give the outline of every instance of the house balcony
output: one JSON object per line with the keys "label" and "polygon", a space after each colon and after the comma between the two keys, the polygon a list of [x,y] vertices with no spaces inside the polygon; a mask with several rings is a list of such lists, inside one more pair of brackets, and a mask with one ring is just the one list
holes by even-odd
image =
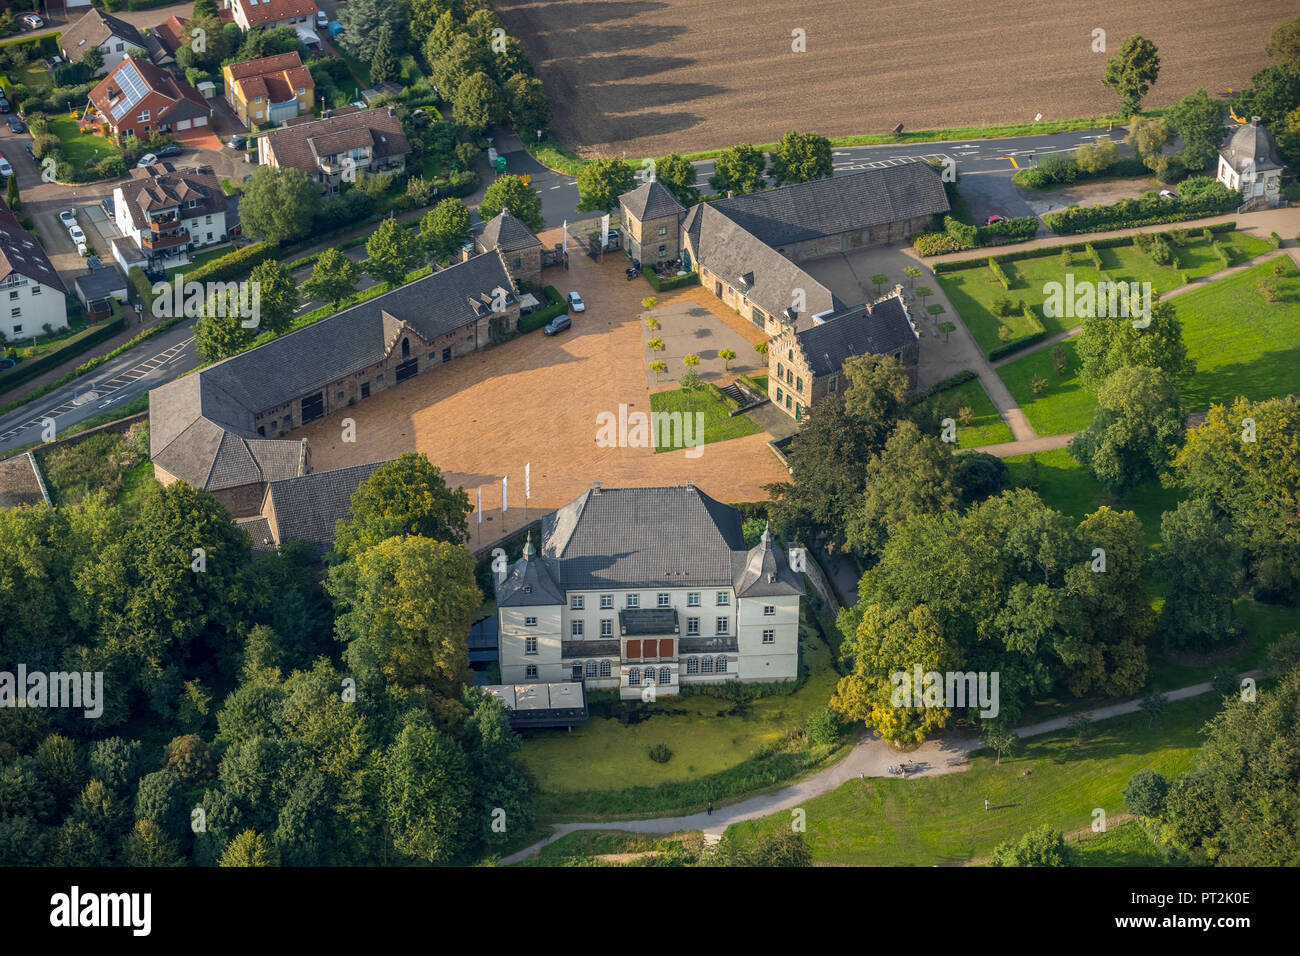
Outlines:
{"label": "house balcony", "polygon": [[152,252],[158,252],[188,246],[191,240],[188,229],[182,229],[172,233],[153,235],[147,235],[141,238],[141,245],[143,249]]}

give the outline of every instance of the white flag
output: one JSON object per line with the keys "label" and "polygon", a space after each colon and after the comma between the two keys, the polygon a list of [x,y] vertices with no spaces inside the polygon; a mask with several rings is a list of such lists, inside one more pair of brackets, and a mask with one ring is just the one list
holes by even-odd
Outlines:
{"label": "white flag", "polygon": [[507,477],[503,475],[502,482],[502,509],[503,514],[508,510],[507,487]]}
{"label": "white flag", "polygon": [[530,499],[530,463],[526,463],[525,470],[525,497],[526,501]]}
{"label": "white flag", "polygon": [[567,254],[568,239],[567,228],[567,218],[563,223],[563,252]]}
{"label": "white flag", "polygon": [[610,223],[610,216],[608,213],[603,216],[601,221],[602,233],[601,247],[604,249],[608,242]]}
{"label": "white flag", "polygon": [[482,521],[482,492],[481,487],[477,491],[477,523],[481,525]]}

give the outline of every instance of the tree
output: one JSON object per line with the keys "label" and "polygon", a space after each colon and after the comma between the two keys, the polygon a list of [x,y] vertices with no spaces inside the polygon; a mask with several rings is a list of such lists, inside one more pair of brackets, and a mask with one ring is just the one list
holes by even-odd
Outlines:
{"label": "tree", "polygon": [[1193,498],[1180,502],[1174,510],[1165,512],[1161,519],[1161,548],[1157,557],[1157,565],[1167,586],[1158,629],[1166,647],[1204,652],[1233,643],[1241,633],[1235,618],[1233,602],[1237,595],[1236,579],[1242,570],[1242,550],[1229,521],[1210,501],[1203,498]]}
{"label": "tree", "polygon": [[1144,696],[1139,703],[1139,710],[1148,718],[1148,726],[1151,727],[1162,718],[1167,709],[1168,699],[1164,694],[1157,691]]}
{"label": "tree", "polygon": [[1179,161],[1189,170],[1200,170],[1209,167],[1217,158],[1217,152],[1224,135],[1223,119],[1224,109],[1222,104],[1211,99],[1205,89],[1198,89],[1169,109],[1166,116],[1173,131],[1183,142],[1183,148],[1178,154]]}
{"label": "tree", "polygon": [[224,867],[273,867],[279,865],[279,859],[273,844],[260,833],[247,829],[235,836],[221,855],[219,866]]}
{"label": "tree", "polygon": [[1126,808],[1136,817],[1149,819],[1158,817],[1162,814],[1168,789],[1168,781],[1159,773],[1146,768],[1135,772],[1131,777],[1123,792],[1123,796]]}
{"label": "tree", "polygon": [[402,856],[432,864],[448,864],[462,860],[474,843],[474,835],[480,831],[471,818],[475,803],[469,762],[465,754],[450,737],[430,725],[413,722],[404,727],[384,756],[381,771],[380,788],[385,817],[394,847]]}
{"label": "tree", "polygon": [[1278,24],[1271,33],[1265,49],[1266,53],[1280,61],[1280,65],[1296,73],[1300,73],[1300,15],[1296,15]]}
{"label": "tree", "polygon": [[1142,99],[1156,81],[1159,74],[1160,61],[1155,44],[1135,33],[1124,40],[1117,55],[1109,59],[1105,66],[1102,83],[1120,95],[1122,115],[1127,118],[1138,112]]}
{"label": "tree", "polygon": [[883,434],[887,433],[890,423],[902,411],[910,389],[910,382],[901,361],[890,355],[865,353],[848,358],[843,364],[843,374],[849,383],[845,393],[845,406],[847,411],[865,421],[873,423]]}
{"label": "tree", "polygon": [[333,309],[337,309],[340,303],[354,292],[358,276],[357,266],[338,247],[331,247],[321,252],[316,260],[310,277],[303,283],[302,294],[306,301],[321,300],[328,302]]}
{"label": "tree", "polygon": [[1087,387],[1094,389],[1121,368],[1138,366],[1159,369],[1172,379],[1181,379],[1194,373],[1194,362],[1188,357],[1182,334],[1182,325],[1171,302],[1156,301],[1152,306],[1148,325],[1141,328],[1135,327],[1132,320],[1106,315],[1092,315],[1083,318],[1082,329],[1076,343],[1076,351],[1081,363],[1080,378]]}
{"label": "tree", "polygon": [[802,834],[782,827],[778,827],[763,832],[748,844],[742,844],[738,838],[729,833],[724,834],[721,842],[714,847],[706,859],[707,865],[723,867],[811,867],[813,862],[812,852]]}
{"label": "tree", "polygon": [[1163,172],[1169,167],[1169,159],[1163,152],[1172,135],[1168,121],[1163,117],[1137,117],[1132,120],[1129,132],[1125,138],[1126,142],[1135,149],[1138,156],[1148,168],[1157,173]]}
{"label": "tree", "polygon": [[481,71],[471,74],[456,86],[451,101],[456,123],[474,132],[480,132],[501,121],[505,114],[506,104],[500,89],[488,74]]}
{"label": "tree", "polygon": [[[476,814],[485,843],[501,845],[510,841],[531,828],[535,819],[532,806],[533,784],[515,761],[521,745],[521,737],[510,727],[510,713],[498,699],[475,688],[467,687],[461,702],[470,711],[464,725],[462,738],[475,782]],[[492,822],[498,818],[505,828],[494,828]]]}
{"label": "tree", "polygon": [[869,278],[875,289],[875,294],[878,298],[881,293],[881,288],[890,281],[888,274],[874,274]]}
{"label": "tree", "polygon": [[[396,36],[402,36],[403,9],[398,0],[350,0],[349,4],[340,7],[337,16],[345,31],[337,41],[353,56],[362,62],[372,62],[387,33],[389,42]],[[372,74],[372,82],[383,82]]]}
{"label": "tree", "polygon": [[488,47],[479,38],[457,33],[446,47],[439,49],[443,41],[436,29],[426,42],[425,51],[430,64],[430,77],[444,99],[450,100],[465,80],[479,72],[486,74],[490,68]]}
{"label": "tree", "polygon": [[219,291],[204,303],[194,325],[195,348],[200,358],[209,363],[221,360],[242,351],[250,340],[250,329],[244,326],[245,319],[241,315],[233,294]]}
{"label": "tree", "polygon": [[[194,39],[194,30],[202,30],[204,50],[194,50],[193,42],[177,51],[178,62],[181,62],[180,53],[187,49],[193,52],[196,65],[205,69],[219,69],[222,63],[232,52],[227,37],[217,14],[200,13],[196,12],[185,25],[185,35]],[[97,70],[102,63],[102,62],[93,68]],[[98,47],[93,52],[99,53]]]}
{"label": "tree", "polygon": [[1247,117],[1258,115],[1265,126],[1276,129],[1290,111],[1300,105],[1300,72],[1281,66],[1270,66],[1252,75],[1251,87],[1243,91],[1238,98],[1235,109],[1238,114]]}
{"label": "tree", "polygon": [[383,220],[366,242],[367,258],[364,270],[377,282],[387,283],[391,287],[396,287],[404,281],[408,273],[419,264],[421,257],[420,243],[416,236],[406,227],[390,217]]}
{"label": "tree", "polygon": [[552,112],[541,79],[522,73],[516,73],[507,80],[503,89],[509,118],[516,131],[526,143],[540,130],[544,132],[551,124]]}
{"label": "tree", "polygon": [[[1089,144],[1083,144],[1074,152],[1074,160],[1079,172],[1093,175],[1100,174],[1118,161],[1118,147],[1114,140],[1108,137],[1102,137]],[[1063,252],[1063,256],[1069,253],[1068,249]]]}
{"label": "tree", "polygon": [[274,260],[267,260],[252,268],[250,279],[258,290],[259,322],[256,331],[263,332],[268,331],[278,335],[288,330],[299,303],[297,284],[288,269]]}
{"label": "tree", "polygon": [[934,294],[934,290],[926,286],[923,286],[915,288],[915,295],[920,299],[924,308],[924,300]]}
{"label": "tree", "polygon": [[1065,867],[1077,865],[1077,854],[1065,843],[1062,833],[1045,824],[1027,833],[1020,840],[1001,844],[995,848],[990,865],[1000,867]]}
{"label": "tree", "polygon": [[165,833],[174,838],[180,838],[187,829],[188,811],[184,804],[181,781],[175,775],[165,771],[157,771],[146,775],[140,779],[136,796],[135,811],[136,820],[150,820]]}
{"label": "tree", "polygon": [[700,358],[697,354],[691,353],[683,356],[682,360],[684,365],[689,368],[693,368],[699,365]]}
{"label": "tree", "polygon": [[954,331],[956,331],[956,325],[951,321],[945,321],[938,324],[937,329],[938,331],[943,333],[945,338],[945,343],[949,342],[949,334]]}
{"label": "tree", "polygon": [[619,196],[636,188],[636,173],[632,166],[620,159],[596,159],[585,164],[576,176],[579,195],[578,211],[612,211],[618,204]]}
{"label": "tree", "polygon": [[347,644],[346,659],[352,671],[368,681],[378,680],[456,701],[469,674],[467,635],[474,615],[483,599],[475,581],[473,558],[464,547],[423,537],[393,537],[355,555],[350,564],[332,569],[326,586],[341,610],[336,617],[336,635]]}
{"label": "tree", "polygon": [[[371,83],[376,85],[395,79],[399,76],[399,64],[392,50],[390,26],[386,23],[382,23],[379,28],[378,35],[370,62],[370,77]],[[343,12],[350,12],[352,7],[346,7]]]}
{"label": "tree", "polygon": [[1000,766],[1003,755],[1012,756],[1019,750],[1021,738],[1002,722],[990,722],[985,725],[981,735],[981,740],[985,747],[994,751],[996,755],[995,764]]}
{"label": "tree", "polygon": [[729,362],[737,357],[734,349],[726,348],[719,351],[718,357],[724,359],[724,369],[729,371]]}
{"label": "tree", "polygon": [[764,173],[766,166],[766,159],[762,153],[749,144],[743,144],[723,150],[714,162],[714,172],[709,179],[710,188],[715,192],[724,192],[747,193],[756,191],[765,187]]}
{"label": "tree", "polygon": [[331,561],[336,564],[393,536],[414,535],[455,543],[464,541],[468,533],[467,517],[471,510],[468,494],[462,489],[449,487],[440,470],[431,464],[423,454],[405,453],[396,460],[383,464],[359,485],[353,496],[349,518],[338,523]]}
{"label": "tree", "polygon": [[1168,463],[1181,441],[1185,426],[1185,417],[1180,397],[1163,372],[1157,369],[1138,366],[1119,369],[1104,382],[1097,392],[1098,408],[1088,429],[1078,434],[1069,444],[1071,455],[1090,470],[1106,489],[1118,494],[1147,481],[1154,480]]}
{"label": "tree", "polygon": [[244,193],[239,203],[240,220],[246,233],[273,243],[280,243],[306,235],[311,226],[313,216],[320,202],[319,187],[297,168],[262,165],[254,170],[252,177],[244,187]]}
{"label": "tree", "polygon": [[772,153],[770,173],[775,185],[782,185],[806,182],[817,179],[833,176],[833,165],[830,139],[815,133],[802,133],[789,130],[782,138]]}
{"label": "tree", "polygon": [[471,220],[469,210],[460,199],[452,197],[442,200],[422,218],[420,229],[420,240],[427,255],[438,262],[446,262],[459,252],[471,235]]}
{"label": "tree", "polygon": [[659,382],[659,375],[668,371],[667,363],[661,360],[655,360],[650,362],[648,368],[654,373],[656,384]]}
{"label": "tree", "polygon": [[656,160],[655,177],[664,187],[668,189],[683,206],[690,207],[699,201],[700,193],[696,184],[697,174],[694,165],[679,154],[673,153]]}
{"label": "tree", "polygon": [[883,449],[867,463],[864,491],[856,509],[850,514],[846,536],[848,546],[864,556],[878,553],[891,533],[917,514],[942,512],[955,508],[957,501],[953,479],[953,457],[951,449],[935,436],[923,434],[913,422],[904,420],[895,426]]}
{"label": "tree", "polygon": [[645,346],[653,352],[656,352],[664,349],[665,345],[661,337],[656,337],[648,339]]}
{"label": "tree", "polygon": [[1007,487],[1009,480],[1009,471],[1002,459],[983,452],[969,451],[959,456],[955,456],[954,482],[957,486],[961,500],[965,504],[971,504],[999,494]]}
{"label": "tree", "polygon": [[502,175],[487,187],[478,208],[479,217],[485,222],[494,218],[504,209],[508,209],[514,217],[522,221],[534,233],[542,231],[545,226],[540,195],[536,189],[515,175]]}
{"label": "tree", "polygon": [[6,188],[6,200],[10,210],[17,211],[20,207],[19,192],[16,174],[7,177]]}
{"label": "tree", "polygon": [[147,819],[141,819],[136,822],[133,829],[124,842],[123,851],[123,865],[134,867],[170,867],[185,866],[186,862],[180,852],[177,841],[170,836],[154,821]]}
{"label": "tree", "polygon": [[1203,424],[1189,431],[1183,449],[1173,458],[1173,481],[1192,495],[1209,501],[1226,516],[1243,548],[1247,580],[1257,593],[1294,602],[1300,598],[1300,527],[1293,517],[1300,512],[1300,409],[1292,399],[1280,398],[1255,403],[1239,397],[1230,408],[1213,404]]}
{"label": "tree", "polygon": [[903,269],[904,274],[909,280],[909,288],[915,288],[915,279],[921,276],[922,273],[920,268],[916,266],[908,266]]}

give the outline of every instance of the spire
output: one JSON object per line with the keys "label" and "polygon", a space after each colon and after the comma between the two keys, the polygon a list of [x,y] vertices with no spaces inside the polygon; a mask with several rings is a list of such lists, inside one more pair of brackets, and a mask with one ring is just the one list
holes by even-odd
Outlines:
{"label": "spire", "polygon": [[532,560],[536,555],[536,551],[531,539],[531,531],[529,531],[525,545],[522,554],[523,559],[526,561]]}
{"label": "spire", "polygon": [[765,528],[760,542],[767,548],[770,548],[772,544],[772,537],[770,529],[770,519],[767,519],[765,523]]}

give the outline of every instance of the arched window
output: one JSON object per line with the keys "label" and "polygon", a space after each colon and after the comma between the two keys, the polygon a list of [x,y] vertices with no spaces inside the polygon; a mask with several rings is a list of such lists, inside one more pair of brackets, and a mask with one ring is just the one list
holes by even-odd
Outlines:
{"label": "arched window", "polygon": [[671,682],[671,671],[669,667],[661,667],[659,670],[659,683],[663,685],[669,685]]}
{"label": "arched window", "polygon": [[586,664],[586,676],[590,678],[595,678],[597,674],[597,661],[588,661]]}
{"label": "arched window", "polygon": [[728,668],[727,658],[719,656],[716,661],[716,671],[719,673],[726,673]]}
{"label": "arched window", "polygon": [[402,343],[402,357],[405,358],[409,357],[410,353],[410,345],[409,338],[403,338]]}
{"label": "arched window", "polygon": [[651,685],[655,684],[655,671],[654,667],[646,667],[644,674],[644,681],[647,685]]}
{"label": "arched window", "polygon": [[628,682],[630,686],[640,686],[640,669],[634,667],[629,670],[628,675]]}
{"label": "arched window", "polygon": [[611,664],[609,660],[600,661],[600,677],[607,678],[611,676]]}

